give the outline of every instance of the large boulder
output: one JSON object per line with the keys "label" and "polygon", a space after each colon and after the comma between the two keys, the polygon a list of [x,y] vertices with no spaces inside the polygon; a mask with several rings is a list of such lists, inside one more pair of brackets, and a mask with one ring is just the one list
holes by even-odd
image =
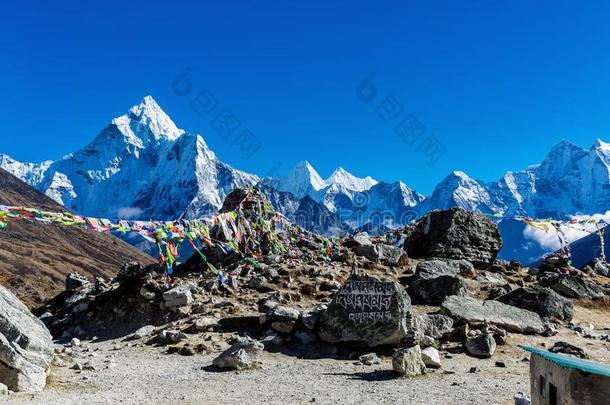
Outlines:
{"label": "large boulder", "polygon": [[14,391],[38,392],[43,390],[46,384],[47,373],[54,356],[54,348],[51,335],[42,322],[31,313],[24,304],[17,299],[13,294],[4,287],[0,286],[0,383],[4,384]]}
{"label": "large boulder", "polygon": [[319,321],[319,335],[321,340],[329,343],[348,342],[364,343],[371,347],[382,345],[396,345],[406,342],[412,342],[415,337],[412,322],[410,297],[401,285],[392,280],[381,280],[373,277],[360,275],[352,275],[336,294]]}
{"label": "large boulder", "polygon": [[512,332],[541,334],[545,331],[545,327],[539,315],[536,313],[523,309],[501,303],[497,301],[481,301],[468,297],[450,296],[441,306],[441,313],[449,316],[458,321],[464,321],[469,324],[474,325],[479,325],[487,323],[501,327]]}
{"label": "large boulder", "polygon": [[519,288],[508,293],[496,299],[503,303],[531,311],[535,312],[543,318],[548,319],[553,318],[568,321],[572,320],[574,309],[570,300],[561,296],[551,289],[537,286]]}
{"label": "large boulder", "polygon": [[552,274],[541,279],[539,283],[550,288],[564,297],[576,299],[593,299],[605,297],[605,291],[600,286],[589,280],[583,278],[570,275],[564,275]]}
{"label": "large boulder", "polygon": [[447,261],[443,260],[434,259],[421,262],[417,265],[415,275],[409,282],[409,293],[416,302],[429,305],[439,305],[449,296],[453,295],[466,296],[467,292],[465,281],[461,276],[462,272],[467,272],[471,270],[472,265],[468,262],[464,260],[451,260]]}
{"label": "large boulder", "polygon": [[410,258],[437,257],[455,259],[465,259],[477,266],[488,266],[492,264],[502,246],[502,241],[496,223],[482,214],[465,210],[460,208],[453,208],[448,210],[438,211],[433,211],[419,220],[408,228],[404,248]]}

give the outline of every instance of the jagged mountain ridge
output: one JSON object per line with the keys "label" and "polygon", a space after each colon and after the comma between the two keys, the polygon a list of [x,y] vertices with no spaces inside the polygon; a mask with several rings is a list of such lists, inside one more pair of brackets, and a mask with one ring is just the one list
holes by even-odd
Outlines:
{"label": "jagged mountain ridge", "polygon": [[[220,208],[224,198],[234,187],[259,184],[259,177],[235,169],[218,159],[201,137],[179,128],[149,95],[126,114],[115,119],[86,147],[55,162],[48,161],[39,164],[21,163],[5,155],[0,155],[0,166],[32,185],[68,208],[86,215],[148,219],[191,218],[204,216]],[[560,218],[578,213],[589,214],[606,211],[610,205],[610,145],[598,139],[588,151],[564,140],[553,148],[542,163],[518,172],[507,172],[499,181],[487,183],[473,179],[461,171],[452,172],[438,184],[431,195],[426,198],[401,182],[390,183],[380,182],[370,177],[358,178],[340,167],[324,180],[309,162],[301,162],[285,176],[262,181],[278,191],[294,194],[291,198],[268,192],[276,209],[288,216],[293,215],[300,205],[313,207],[310,212],[335,214],[344,224],[339,229],[366,227],[370,229],[400,226],[431,210],[455,207],[508,216],[528,215]],[[329,228],[337,229],[336,217],[332,217],[328,224]],[[327,234],[330,229],[320,229],[317,223],[316,230]]]}

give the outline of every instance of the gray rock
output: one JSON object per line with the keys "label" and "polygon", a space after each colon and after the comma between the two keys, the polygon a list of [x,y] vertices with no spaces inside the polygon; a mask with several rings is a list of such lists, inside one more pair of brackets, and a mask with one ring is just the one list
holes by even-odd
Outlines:
{"label": "gray rock", "polygon": [[538,313],[543,319],[556,319],[568,321],[572,319],[574,310],[572,302],[568,299],[561,296],[551,289],[537,286],[519,288],[500,297],[497,300],[503,303]]}
{"label": "gray rock", "polygon": [[204,332],[209,330],[215,327],[219,324],[219,319],[214,317],[209,316],[205,316],[195,320],[194,324],[195,328],[198,332]]}
{"label": "gray rock", "polygon": [[456,320],[463,320],[470,324],[478,325],[479,324],[489,323],[503,328],[509,331],[521,333],[534,333],[539,334],[545,331],[545,327],[539,315],[533,312],[523,309],[501,303],[497,301],[479,301],[473,298],[467,297],[450,296],[441,306],[441,313],[449,316]]}
{"label": "gray rock", "polygon": [[266,313],[260,315],[260,323],[263,324],[271,322],[284,321],[290,321],[295,322],[299,319],[300,315],[300,311],[290,308],[283,306],[277,305],[272,308]]}
{"label": "gray rock", "polygon": [[179,330],[163,330],[158,334],[156,339],[157,343],[164,345],[169,344],[174,344],[186,339],[187,339],[187,335]]}
{"label": "gray rock", "polygon": [[427,347],[421,351],[422,360],[427,367],[432,368],[439,368],[442,366],[441,362],[440,355],[437,349],[433,347]]}
{"label": "gray rock", "polygon": [[366,258],[372,261],[377,261],[379,258],[379,253],[377,249],[377,246],[373,245],[359,245],[354,248],[354,252],[357,256],[361,256]]}
{"label": "gray rock", "polygon": [[462,276],[466,277],[474,275],[475,273],[474,265],[469,261],[461,259],[434,259],[434,258],[419,262],[416,268],[416,272],[419,273],[421,278],[433,278],[442,275]]}
{"label": "gray rock", "polygon": [[319,335],[321,340],[329,343],[348,342],[355,342],[364,343],[372,347],[387,344],[399,345],[403,342],[412,342],[415,338],[410,310],[411,306],[410,298],[401,285],[394,281],[381,280],[373,277],[361,275],[353,275],[334,296],[333,300],[321,317],[319,324]]}
{"label": "gray rock", "polygon": [[407,348],[403,348],[395,351],[392,358],[393,370],[398,373],[406,377],[412,377],[425,374],[426,370],[426,366],[422,360],[421,349],[419,345]]}
{"label": "gray rock", "polygon": [[255,340],[248,338],[241,338],[227,350],[213,360],[213,365],[220,368],[243,370],[257,367],[260,363],[259,360],[264,348],[263,344]]}
{"label": "gray rock", "polygon": [[454,259],[465,259],[477,266],[488,266],[492,264],[502,246],[500,234],[496,223],[482,214],[458,208],[453,208],[448,210],[438,211],[433,211],[416,222],[407,229],[404,248],[410,258],[433,257],[438,257]]}
{"label": "gray rock", "polygon": [[431,337],[435,339],[441,339],[452,332],[454,322],[452,318],[448,316],[440,314],[423,314],[415,317],[415,324],[417,327],[417,331],[422,335]]}
{"label": "gray rock", "polygon": [[361,356],[360,355],[359,360],[362,364],[370,366],[372,365],[376,365],[381,363],[381,359],[378,357],[376,353],[372,352]]}
{"label": "gray rock", "polygon": [[151,325],[145,325],[147,326],[143,326],[134,332],[132,336],[133,339],[141,339],[147,337],[151,335],[155,332],[157,328],[155,326]]}
{"label": "gray rock", "polygon": [[593,262],[593,264],[592,268],[595,273],[602,276],[608,277],[610,273],[610,265],[606,262],[600,259],[601,258],[596,258]]}
{"label": "gray rock", "polygon": [[33,392],[42,391],[46,384],[47,373],[54,356],[54,347],[51,335],[42,322],[31,313],[24,304],[7,289],[0,285],[0,381],[13,391],[24,391]]}
{"label": "gray rock", "polygon": [[487,358],[492,356],[495,352],[497,346],[494,338],[492,334],[481,334],[481,335],[467,339],[465,346],[468,353],[473,356],[483,358]]}
{"label": "gray rock", "polygon": [[373,245],[367,232],[359,232],[355,234],[350,238],[349,238],[343,242],[343,245],[347,247],[352,248],[359,246]]}
{"label": "gray rock", "polygon": [[8,395],[9,393],[9,388],[4,384],[0,383],[0,396],[4,395]]}
{"label": "gray rock", "polygon": [[71,272],[66,278],[65,283],[65,287],[66,291],[71,292],[75,291],[87,286],[91,285],[91,283],[85,276],[80,273],[76,272]]}
{"label": "gray rock", "polygon": [[594,299],[604,297],[605,293],[601,287],[591,281],[587,280],[583,278],[570,275],[552,275],[541,280],[541,284],[550,288],[564,297],[578,299]]}
{"label": "gray rock", "polygon": [[163,298],[167,307],[170,308],[174,308],[181,307],[189,305],[193,302],[193,298],[191,290],[192,286],[188,285],[181,285],[163,293]]}
{"label": "gray rock", "polygon": [[467,263],[472,266],[469,262],[460,260],[448,261],[433,259],[420,262],[416,268],[415,276],[409,282],[409,293],[413,298],[415,302],[430,305],[439,305],[449,296],[453,295],[466,296],[467,292],[465,281],[460,275],[463,268],[468,269]]}
{"label": "gray rock", "polygon": [[378,254],[378,258],[380,262],[386,265],[393,266],[405,265],[408,261],[408,257],[402,248],[399,248],[381,243],[376,246]]}
{"label": "gray rock", "polygon": [[504,278],[501,274],[495,273],[488,271],[482,271],[477,275],[476,279],[479,283],[482,289],[489,289],[494,288],[503,287],[509,284]]}

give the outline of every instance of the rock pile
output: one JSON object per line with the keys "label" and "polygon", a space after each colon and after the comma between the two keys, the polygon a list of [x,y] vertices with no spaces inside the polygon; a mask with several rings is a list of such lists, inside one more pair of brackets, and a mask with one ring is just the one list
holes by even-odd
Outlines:
{"label": "rock pile", "polygon": [[[338,241],[311,234],[278,220],[263,196],[252,188],[232,192],[223,205],[224,218],[234,218],[225,224],[223,219],[210,229],[211,239],[219,242],[194,255],[185,263],[176,267],[171,283],[160,266],[125,265],[112,280],[90,280],[73,273],[66,282],[66,290],[37,312],[55,336],[62,339],[125,336],[130,339],[164,347],[167,352],[188,355],[223,350],[213,364],[219,368],[246,369],[259,365],[262,351],[301,347],[334,353],[344,347],[360,351],[353,358],[363,364],[377,364],[378,354],[388,353],[388,345],[395,350],[392,360],[394,370],[401,375],[414,376],[442,366],[441,355],[462,353],[481,358],[492,357],[498,346],[506,343],[509,333],[552,334],[556,328],[571,320],[574,312],[571,298],[608,297],[607,283],[600,284],[601,275],[576,272],[565,274],[564,268],[547,261],[538,268],[522,267],[519,263],[494,260],[501,243],[496,226],[484,216],[457,209],[432,213],[407,229],[374,238],[361,232]],[[206,260],[214,261],[214,270],[206,264]]]}

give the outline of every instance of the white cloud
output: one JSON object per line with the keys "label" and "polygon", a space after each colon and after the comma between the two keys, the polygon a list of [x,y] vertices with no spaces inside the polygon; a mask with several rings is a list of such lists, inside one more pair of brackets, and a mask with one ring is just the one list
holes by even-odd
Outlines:
{"label": "white cloud", "polygon": [[[553,228],[547,232],[541,230],[527,225],[523,232],[523,235],[526,240],[537,242],[544,250],[553,251],[560,249],[560,243],[556,232]],[[586,224],[582,225],[578,224],[568,224],[561,227],[568,242],[571,243],[592,233],[597,231],[594,224]],[[579,221],[591,219],[599,220],[602,219],[610,223],[610,211],[603,214],[585,215],[576,215],[572,217]]]}
{"label": "white cloud", "polygon": [[118,213],[119,219],[129,219],[135,217],[143,213],[143,209],[136,207],[123,207],[118,209]]}

